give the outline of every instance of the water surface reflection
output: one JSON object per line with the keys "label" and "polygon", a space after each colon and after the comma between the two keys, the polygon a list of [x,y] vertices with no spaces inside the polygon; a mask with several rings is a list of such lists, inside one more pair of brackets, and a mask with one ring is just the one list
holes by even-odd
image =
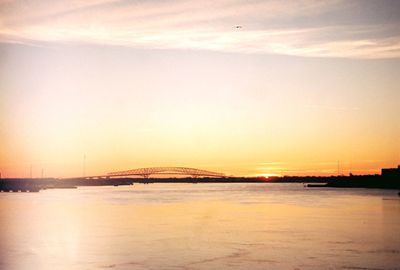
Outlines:
{"label": "water surface reflection", "polygon": [[304,189],[302,185],[292,184],[153,184],[121,187],[88,187],[75,190],[48,190],[33,194],[0,194],[1,252],[1,269],[225,269],[400,269],[400,204],[395,191],[356,189]]}

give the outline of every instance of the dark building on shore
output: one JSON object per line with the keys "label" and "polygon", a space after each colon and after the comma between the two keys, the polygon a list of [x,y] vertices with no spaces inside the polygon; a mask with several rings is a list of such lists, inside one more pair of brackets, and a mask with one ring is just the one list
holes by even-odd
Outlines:
{"label": "dark building on shore", "polygon": [[397,168],[385,168],[381,169],[381,175],[384,177],[400,177],[400,166],[399,164]]}

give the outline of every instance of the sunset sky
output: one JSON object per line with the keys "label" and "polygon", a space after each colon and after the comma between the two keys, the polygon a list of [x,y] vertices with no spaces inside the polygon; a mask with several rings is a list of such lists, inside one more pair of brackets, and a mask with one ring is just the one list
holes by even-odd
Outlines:
{"label": "sunset sky", "polygon": [[41,0],[24,1],[0,0],[0,171],[3,177],[29,177],[31,166],[33,177],[48,176],[60,177],[79,176],[83,175],[83,157],[86,156],[86,175],[99,175],[112,171],[155,166],[184,166],[223,172],[234,175],[330,175],[340,173],[379,173],[380,168],[397,166],[400,162],[400,1],[154,1],[80,0],[65,1]]}

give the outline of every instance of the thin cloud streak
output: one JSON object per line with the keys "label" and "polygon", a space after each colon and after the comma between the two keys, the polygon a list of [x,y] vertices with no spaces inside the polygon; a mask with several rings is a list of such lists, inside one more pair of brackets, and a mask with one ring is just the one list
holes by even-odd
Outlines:
{"label": "thin cloud streak", "polygon": [[[134,3],[127,1],[96,0],[88,2],[75,0],[72,4],[47,2],[36,7],[25,8],[16,1],[3,2],[0,24],[0,41],[17,43],[52,42],[69,43],[67,42],[127,46],[135,48],[158,49],[184,49],[242,53],[280,54],[310,57],[329,57],[374,59],[379,58],[400,58],[400,32],[396,32],[397,23],[368,24],[362,25],[357,24],[343,25],[339,22],[327,24],[316,18],[313,25],[303,26],[302,20],[307,16],[316,17],[345,7],[346,3],[339,1],[322,2],[314,1],[296,2],[264,1],[251,3],[239,1],[205,2],[186,2],[176,1],[165,3],[144,2]],[[235,28],[239,24],[244,26],[241,28]]]}

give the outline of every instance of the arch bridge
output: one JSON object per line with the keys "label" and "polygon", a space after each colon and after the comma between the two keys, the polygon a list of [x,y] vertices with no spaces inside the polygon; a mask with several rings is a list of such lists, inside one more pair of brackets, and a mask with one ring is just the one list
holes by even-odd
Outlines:
{"label": "arch bridge", "polygon": [[225,174],[221,173],[204,170],[197,169],[193,168],[181,167],[153,167],[151,168],[142,168],[123,171],[113,172],[107,174],[107,177],[114,177],[137,176],[141,176],[145,178],[149,178],[151,174],[152,175],[189,175],[193,177],[221,177],[221,178],[225,177]]}

